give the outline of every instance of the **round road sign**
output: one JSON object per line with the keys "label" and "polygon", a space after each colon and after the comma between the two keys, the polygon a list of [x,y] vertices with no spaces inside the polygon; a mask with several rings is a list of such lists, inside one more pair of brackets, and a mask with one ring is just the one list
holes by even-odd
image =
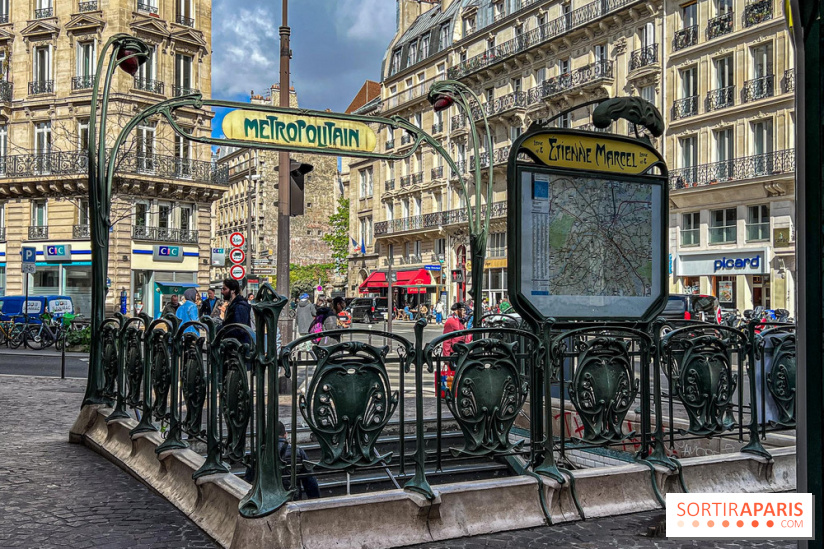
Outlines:
{"label": "round road sign", "polygon": [[245,259],[245,254],[243,250],[239,248],[233,248],[230,252],[230,259],[232,263],[237,264],[243,263]]}
{"label": "round road sign", "polygon": [[246,273],[245,267],[235,264],[230,269],[230,274],[232,278],[236,280],[240,280],[244,278]]}
{"label": "round road sign", "polygon": [[243,234],[239,232],[235,232],[230,235],[230,244],[234,247],[242,247],[245,242],[245,238]]}

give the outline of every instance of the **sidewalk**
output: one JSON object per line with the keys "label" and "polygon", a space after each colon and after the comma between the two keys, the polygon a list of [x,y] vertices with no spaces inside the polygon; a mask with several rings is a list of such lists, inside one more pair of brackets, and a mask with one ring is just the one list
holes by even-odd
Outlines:
{"label": "sidewalk", "polygon": [[86,381],[4,376],[0,380],[0,482],[0,548],[167,548],[171,547],[214,548],[212,540],[173,506],[117,467],[83,446],[68,443],[68,432],[78,413]]}

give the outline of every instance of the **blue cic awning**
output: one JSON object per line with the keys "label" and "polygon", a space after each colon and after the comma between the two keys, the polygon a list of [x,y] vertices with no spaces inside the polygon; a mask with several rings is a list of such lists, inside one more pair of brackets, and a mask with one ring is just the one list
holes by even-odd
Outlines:
{"label": "blue cic awning", "polygon": [[191,288],[198,289],[199,285],[194,283],[174,282],[155,282],[155,283],[160,294],[165,295],[183,295],[186,289]]}

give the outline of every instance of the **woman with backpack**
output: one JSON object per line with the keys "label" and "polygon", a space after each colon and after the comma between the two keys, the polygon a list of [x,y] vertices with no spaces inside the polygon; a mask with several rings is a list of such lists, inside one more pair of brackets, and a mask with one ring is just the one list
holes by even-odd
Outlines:
{"label": "woman with backpack", "polygon": [[[337,315],[345,309],[345,300],[341,297],[334,297],[331,307],[322,307],[317,309],[317,313],[309,329],[309,333],[315,333],[320,334],[338,329],[338,319]],[[321,343],[323,338],[323,343],[328,343],[329,338],[339,343],[340,336],[328,336],[324,338],[319,337],[313,341],[316,343]]]}

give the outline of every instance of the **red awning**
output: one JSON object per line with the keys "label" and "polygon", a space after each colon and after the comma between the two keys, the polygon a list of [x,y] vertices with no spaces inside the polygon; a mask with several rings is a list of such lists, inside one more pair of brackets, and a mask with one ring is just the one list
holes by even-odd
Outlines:
{"label": "red awning", "polygon": [[[411,270],[402,270],[396,272],[396,282],[393,283],[393,287],[428,286],[434,286],[430,273],[425,269],[415,269]],[[387,271],[373,271],[359,287],[360,293],[366,293],[388,288],[387,275]],[[421,288],[410,288],[410,293],[419,293],[413,290],[424,290]]]}

